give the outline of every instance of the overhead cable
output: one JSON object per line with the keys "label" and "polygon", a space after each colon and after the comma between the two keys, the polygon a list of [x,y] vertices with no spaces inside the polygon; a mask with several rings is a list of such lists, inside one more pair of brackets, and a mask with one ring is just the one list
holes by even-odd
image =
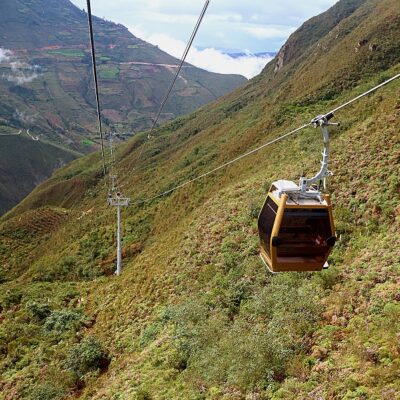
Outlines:
{"label": "overhead cable", "polygon": [[157,195],[148,199],[137,202],[142,203],[149,202],[158,198],[166,195],[170,193],[188,185],[194,182],[210,175],[244,158],[256,153],[261,150],[282,140],[310,126],[312,124],[310,123],[302,126],[292,131],[269,142],[264,144],[261,146],[248,152],[241,155],[211,170],[185,182],[171,189]]}
{"label": "overhead cable", "polygon": [[[190,179],[170,189],[159,194],[144,200],[137,201],[136,204],[142,204],[147,203],[167,195],[175,191],[212,174],[249,156],[254,154],[263,149],[287,138],[295,134],[308,127],[314,125],[310,122],[296,129],[281,136],[258,147],[222,164],[215,168],[192,179]],[[338,111],[348,106],[383,87],[397,79],[400,78],[400,74],[398,74],[378,85],[336,108],[328,113],[327,113],[317,118],[322,118],[327,115],[334,114]]]}
{"label": "overhead cable", "polygon": [[104,177],[106,174],[106,165],[104,145],[104,138],[102,124],[102,120],[100,103],[99,96],[99,90],[97,68],[95,46],[93,28],[92,13],[91,8],[91,4],[90,0],[87,0],[87,6],[88,20],[89,32],[91,48],[92,61],[93,73],[94,86],[95,90],[96,102],[97,113],[99,134],[100,138],[103,170]]}
{"label": "overhead cable", "polygon": [[400,78],[400,74],[398,74],[376,86],[360,95],[349,101],[331,111],[331,113],[335,114],[338,111],[348,106],[366,96],[374,92],[384,86],[399,78]]}
{"label": "overhead cable", "polygon": [[157,124],[162,112],[171,93],[178,77],[183,67],[194,40],[200,27],[203,20],[206,12],[210,3],[210,0],[207,0],[205,4],[191,36],[183,54],[180,64],[176,73],[162,102],[151,129],[149,135],[150,137],[153,132]]}
{"label": "overhead cable", "polygon": [[136,156],[135,165],[139,162],[146,146],[152,135],[155,129],[164,108],[169,98],[186,60],[188,54],[200,27],[203,20],[206,12],[210,3],[210,0],[207,0],[204,6],[197,22],[189,40],[186,47],[181,59],[180,63],[166,94],[161,104],[155,119],[149,132],[146,139],[142,145],[137,157]]}

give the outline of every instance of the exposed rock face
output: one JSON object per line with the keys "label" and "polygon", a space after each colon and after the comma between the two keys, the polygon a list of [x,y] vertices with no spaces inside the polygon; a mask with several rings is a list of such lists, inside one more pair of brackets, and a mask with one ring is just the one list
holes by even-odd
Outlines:
{"label": "exposed rock face", "polygon": [[277,59],[276,64],[274,69],[274,73],[278,73],[283,67],[285,64],[287,52],[289,48],[289,44],[287,43],[282,47],[277,56]]}
{"label": "exposed rock face", "polygon": [[369,47],[369,51],[374,52],[374,51],[378,51],[379,49],[379,45],[375,44],[370,44]]}
{"label": "exposed rock face", "polygon": [[369,39],[363,39],[358,42],[356,47],[355,48],[356,52],[358,52],[361,48],[366,46],[369,45],[368,48],[368,50],[372,52],[380,50],[379,49],[379,45],[375,43],[371,43],[369,44]]}
{"label": "exposed rock face", "polygon": [[357,44],[355,48],[355,51],[358,52],[360,48],[364,47],[365,46],[369,43],[369,40],[367,39],[364,39],[360,40]]}
{"label": "exposed rock face", "polygon": [[357,47],[359,48],[366,45],[369,42],[368,39],[362,39],[364,40],[360,40],[358,43]]}

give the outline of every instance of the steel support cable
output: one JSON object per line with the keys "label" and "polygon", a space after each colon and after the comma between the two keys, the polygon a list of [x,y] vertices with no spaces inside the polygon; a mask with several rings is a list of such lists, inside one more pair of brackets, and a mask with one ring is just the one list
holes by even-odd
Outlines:
{"label": "steel support cable", "polygon": [[[147,203],[167,195],[173,192],[210,175],[245,158],[258,152],[263,149],[291,136],[312,125],[312,123],[308,123],[300,127],[277,138],[262,145],[231,160],[226,162],[215,168],[192,179],[186,181],[166,191],[152,197],[134,202],[139,205]],[[400,73],[358,96],[347,102],[337,107],[328,113],[321,116],[324,117],[330,114],[334,114],[338,111],[348,106],[383,87],[397,79],[400,78]]]}
{"label": "steel support cable", "polygon": [[93,27],[93,21],[92,17],[91,4],[90,0],[87,0],[88,23],[92,58],[93,76],[95,92],[96,100],[97,113],[99,134],[100,138],[101,146],[101,152],[103,168],[103,175],[106,176],[106,163],[105,159],[104,138],[102,124],[102,120],[100,104],[98,79],[97,70],[96,55],[94,38]]}
{"label": "steel support cable", "polygon": [[203,20],[211,0],[207,0],[204,6],[197,22],[189,40],[182,56],[180,63],[172,81],[164,98],[161,104],[155,119],[149,132],[147,135],[147,139],[142,143],[141,148],[135,162],[136,165],[140,160],[146,146],[152,135],[164,108],[166,104],[178,78],[183,67],[187,57]]}
{"label": "steel support cable", "polygon": [[358,96],[338,107],[331,111],[330,113],[334,114],[338,111],[350,105],[368,95],[397,79],[400,78],[400,73],[378,85]]}
{"label": "steel support cable", "polygon": [[202,174],[179,185],[171,189],[157,195],[148,199],[136,202],[139,204],[150,202],[156,199],[164,196],[188,185],[196,181],[206,177],[226,167],[239,161],[240,160],[258,152],[263,149],[276,143],[290,136],[295,134],[304,129],[312,125],[309,123],[298,128],[275,139],[258,147],[231,160],[226,162],[219,166],[207,172]]}
{"label": "steel support cable", "polygon": [[166,95],[162,102],[149,134],[150,138],[157,124],[163,110],[167,102],[175,84],[177,79],[179,76],[185,62],[194,40],[197,34],[203,20],[206,12],[210,3],[210,0],[207,0],[205,4],[191,36],[181,59],[181,61],[177,71],[170,85]]}

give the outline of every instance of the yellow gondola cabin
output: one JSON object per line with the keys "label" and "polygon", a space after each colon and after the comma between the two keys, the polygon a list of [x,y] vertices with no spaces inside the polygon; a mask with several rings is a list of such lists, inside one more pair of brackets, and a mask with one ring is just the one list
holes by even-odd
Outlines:
{"label": "yellow gondola cabin", "polygon": [[273,183],[269,191],[264,205],[261,210],[258,221],[258,227],[260,239],[260,257],[271,272],[283,272],[320,271],[327,266],[327,260],[336,241],[336,237],[331,202],[329,196],[320,192],[314,185],[320,185],[332,173],[328,170],[329,154],[329,125],[339,125],[328,122],[334,115],[331,113],[327,115],[316,117],[311,123],[314,127],[321,127],[323,132],[324,144],[323,158],[320,171],[314,177],[309,179],[302,177],[298,186],[293,181],[281,180]]}
{"label": "yellow gondola cabin", "polygon": [[260,256],[271,272],[296,271],[320,271],[326,264],[327,260],[336,241],[331,202],[328,195],[324,195],[312,197],[304,197],[291,191],[299,187],[290,181],[278,181],[272,185],[259,217],[258,224],[261,246]]}

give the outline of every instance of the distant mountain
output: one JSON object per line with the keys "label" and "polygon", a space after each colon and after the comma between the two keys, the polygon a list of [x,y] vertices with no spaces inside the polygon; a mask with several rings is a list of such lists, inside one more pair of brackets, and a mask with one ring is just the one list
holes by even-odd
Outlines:
{"label": "distant mountain", "polygon": [[[24,127],[48,136],[50,140],[66,144],[80,151],[87,152],[96,141],[95,115],[86,13],[75,6],[68,0],[3,0],[0,4],[0,48],[11,50],[0,58],[0,124],[17,128]],[[94,17],[95,38],[99,61],[99,67],[101,100],[105,121],[110,129],[129,133],[149,127],[179,63],[177,59],[132,35],[124,26]],[[190,112],[232,90],[247,81],[244,77],[211,73],[186,64],[172,96],[165,109],[162,121]]]}
{"label": "distant mountain", "polygon": [[237,52],[228,52],[224,53],[235,59],[245,57],[268,58],[271,59],[275,57],[277,53],[275,52],[261,52],[255,53]]}
{"label": "distant mountain", "polygon": [[[318,169],[322,144],[321,130],[312,127],[167,195],[152,198],[262,145],[351,99],[400,72],[400,0],[341,0],[333,8],[304,24],[260,74],[242,88],[196,112],[160,127],[143,149],[144,132],[118,147],[115,157],[124,194],[133,200],[122,212],[123,276],[115,277],[116,212],[106,204],[107,190],[100,176],[101,164],[97,153],[86,156],[61,169],[0,220],[0,394],[1,400],[91,399],[217,400],[400,399],[399,373],[400,291],[399,286],[400,208],[399,150],[400,79],[340,111],[334,120],[342,125],[332,128],[329,191],[333,202],[338,240],[326,270],[316,273],[295,273],[269,274],[258,257],[257,215],[270,184],[277,179],[297,180],[301,174],[312,177]],[[300,240],[302,229],[294,229]]]}
{"label": "distant mountain", "polygon": [[[87,22],[87,15],[68,0],[0,0],[0,133],[14,133],[21,129],[29,129],[33,133],[51,142],[86,154],[98,148],[98,141]],[[94,17],[95,38],[99,64],[100,96],[106,131],[114,130],[125,136],[149,128],[180,61],[134,36],[123,26]],[[212,73],[186,64],[161,117],[161,122],[191,112],[229,92],[247,81],[244,77],[237,75],[224,75]]]}

